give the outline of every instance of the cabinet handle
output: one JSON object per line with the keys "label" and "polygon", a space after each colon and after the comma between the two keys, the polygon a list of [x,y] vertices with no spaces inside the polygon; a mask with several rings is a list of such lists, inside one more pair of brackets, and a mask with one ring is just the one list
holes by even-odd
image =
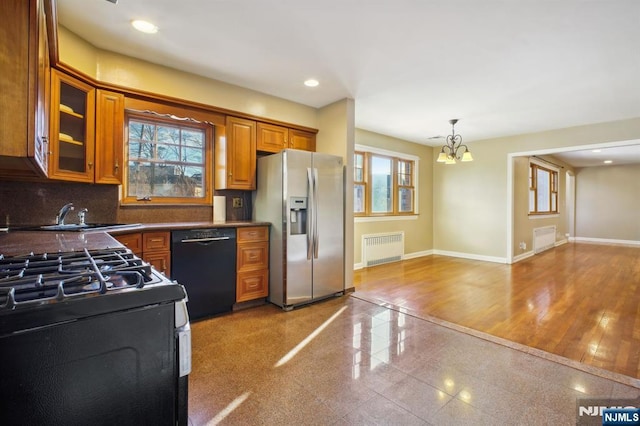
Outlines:
{"label": "cabinet handle", "polygon": [[114,167],[116,172],[119,170],[119,165],[118,160],[116,160],[115,165]]}
{"label": "cabinet handle", "polygon": [[90,170],[93,166],[93,163],[91,162],[88,163],[88,167]]}

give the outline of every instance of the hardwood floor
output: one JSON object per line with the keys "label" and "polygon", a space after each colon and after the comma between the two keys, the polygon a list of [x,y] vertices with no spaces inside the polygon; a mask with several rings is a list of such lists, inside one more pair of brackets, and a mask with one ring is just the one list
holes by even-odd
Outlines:
{"label": "hardwood floor", "polygon": [[640,379],[640,248],[627,246],[572,243],[557,247],[512,265],[508,265],[440,256],[436,255],[362,269],[354,273],[355,294],[393,304],[419,316],[430,316],[532,347],[586,364]]}

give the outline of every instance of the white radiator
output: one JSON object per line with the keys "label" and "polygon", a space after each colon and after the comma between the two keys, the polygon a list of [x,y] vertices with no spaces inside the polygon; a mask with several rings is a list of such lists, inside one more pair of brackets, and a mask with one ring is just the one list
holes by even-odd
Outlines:
{"label": "white radiator", "polygon": [[533,233],[533,250],[535,254],[539,253],[543,251],[554,247],[556,238],[556,226],[545,226],[547,227],[534,228]]}
{"label": "white radiator", "polygon": [[402,260],[404,252],[404,232],[394,232],[394,233],[362,235],[362,250],[363,262],[365,266],[371,266],[396,261]]}

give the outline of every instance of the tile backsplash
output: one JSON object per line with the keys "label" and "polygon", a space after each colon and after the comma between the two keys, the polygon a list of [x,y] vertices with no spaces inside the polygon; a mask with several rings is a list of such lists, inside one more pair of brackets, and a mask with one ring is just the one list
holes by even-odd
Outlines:
{"label": "tile backsplash", "polygon": [[[213,210],[211,205],[203,206],[149,206],[139,207],[133,206],[119,207],[119,187],[115,185],[100,185],[81,183],[59,182],[38,182],[0,181],[0,226],[28,226],[54,223],[59,209],[66,203],[74,203],[75,211],[68,214],[66,222],[75,224],[78,220],[75,213],[83,208],[87,208],[86,221],[90,223],[152,223],[213,221]],[[252,211],[251,192],[245,191],[216,191],[216,195],[226,195],[226,221],[250,220]],[[241,207],[233,207],[233,198],[241,198]]]}

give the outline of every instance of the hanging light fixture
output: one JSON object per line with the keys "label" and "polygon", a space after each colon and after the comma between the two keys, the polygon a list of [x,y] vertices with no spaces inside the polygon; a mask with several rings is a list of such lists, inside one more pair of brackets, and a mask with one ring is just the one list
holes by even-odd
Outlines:
{"label": "hanging light fixture", "polygon": [[[452,134],[446,137],[446,145],[443,146],[437,160],[437,162],[448,164],[456,164],[457,160],[464,162],[474,161],[470,151],[468,150],[467,146],[462,144],[462,138],[460,134],[456,135],[454,128],[459,119],[452,119],[448,121],[452,126]],[[460,153],[461,148],[464,148],[464,152]]]}

